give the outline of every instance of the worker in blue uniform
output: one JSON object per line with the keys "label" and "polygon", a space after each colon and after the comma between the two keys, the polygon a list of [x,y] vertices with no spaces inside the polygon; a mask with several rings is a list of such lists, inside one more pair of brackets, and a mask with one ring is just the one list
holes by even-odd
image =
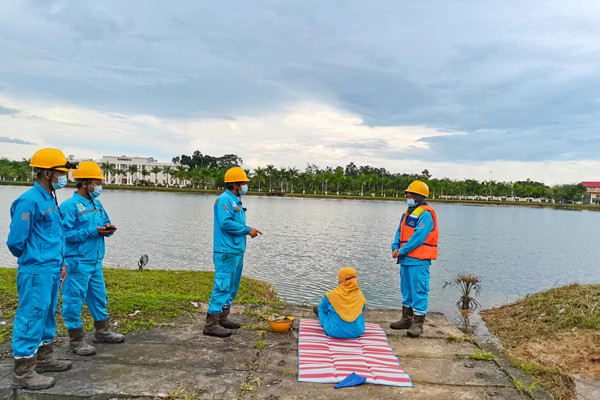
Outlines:
{"label": "worker in blue uniform", "polygon": [[229,337],[232,333],[231,329],[240,329],[240,324],[228,319],[231,305],[237,294],[242,276],[243,260],[246,247],[246,234],[253,238],[262,233],[258,230],[246,225],[246,209],[242,207],[241,196],[247,193],[249,180],[244,170],[240,167],[233,167],[226,171],[225,180],[227,190],[217,198],[214,207],[213,259],[215,267],[215,274],[213,290],[210,298],[206,321],[203,331],[204,334],[219,337]]}
{"label": "worker in blue uniform", "polygon": [[426,201],[430,191],[427,184],[418,180],[414,180],[405,191],[408,208],[402,216],[392,247],[392,257],[397,258],[400,265],[402,304],[402,318],[389,326],[393,329],[407,329],[407,337],[419,337],[423,332],[423,327],[428,310],[428,299],[431,261],[437,258],[438,232],[437,216],[433,207],[429,206]]}
{"label": "worker in blue uniform", "polygon": [[64,215],[63,224],[66,240],[67,277],[62,288],[62,315],[69,333],[71,350],[78,355],[89,356],[96,353],[96,349],[85,341],[85,331],[81,315],[85,302],[94,320],[95,333],[93,339],[94,343],[119,343],[124,341],[124,335],[112,331],[107,306],[108,304],[102,264],[105,252],[104,238],[112,235],[116,230],[116,226],[112,224],[104,208],[98,198],[102,192],[103,174],[98,164],[92,161],[82,161],[72,175],[77,183],[77,190],[72,197],[61,204],[60,208]]}
{"label": "worker in blue uniform", "polygon": [[64,187],[67,182],[67,171],[77,165],[68,162],[61,150],[46,148],[36,152],[31,159],[30,166],[34,167],[38,177],[33,188],[25,192],[12,203],[10,210],[11,221],[7,244],[11,253],[18,258],[17,287],[19,304],[16,311],[13,325],[12,346],[14,361],[14,371],[11,383],[11,388],[44,389],[54,386],[54,378],[37,374],[37,372],[64,371],[71,368],[71,361],[56,359],[52,342],[56,331],[55,313],[57,308],[60,285],[66,274],[64,254],[64,234],[61,222],[62,216],[59,210],[55,191]]}
{"label": "worker in blue uniform", "polygon": [[365,330],[365,321],[362,313],[366,306],[366,300],[358,284],[357,275],[356,271],[350,267],[344,267],[339,270],[338,275],[338,280],[339,286],[335,289],[328,292],[321,301],[318,306],[312,308],[319,316],[319,320],[327,335],[335,338],[344,339],[352,339],[357,338],[363,334]]}

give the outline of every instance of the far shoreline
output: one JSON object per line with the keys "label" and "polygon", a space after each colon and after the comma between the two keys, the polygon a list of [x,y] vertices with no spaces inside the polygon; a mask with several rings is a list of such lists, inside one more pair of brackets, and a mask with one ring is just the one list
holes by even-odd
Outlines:
{"label": "far shoreline", "polygon": [[[559,210],[580,211],[600,211],[600,205],[586,204],[558,204],[535,202],[489,201],[485,200],[449,199],[427,199],[432,203],[483,206],[499,206],[516,207],[539,208],[546,208]],[[297,198],[334,199],[378,201],[405,201],[405,197],[387,197],[367,195],[363,196],[337,194],[333,195],[329,195],[302,193],[267,192],[249,191],[246,196],[278,197]],[[104,185],[105,189],[112,190],[141,191],[182,193],[203,194],[212,194],[217,195],[223,192],[223,190],[218,190],[195,188],[163,187],[149,186],[116,185]],[[33,186],[34,182],[20,181],[0,181],[0,186]],[[75,188],[75,184],[69,183],[66,188]]]}

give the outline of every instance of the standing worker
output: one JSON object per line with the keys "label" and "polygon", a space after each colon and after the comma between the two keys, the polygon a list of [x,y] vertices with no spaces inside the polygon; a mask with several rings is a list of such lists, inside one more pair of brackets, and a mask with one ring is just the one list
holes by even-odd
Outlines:
{"label": "standing worker", "polygon": [[244,170],[240,167],[233,167],[226,171],[225,180],[227,190],[217,198],[214,207],[213,259],[215,267],[215,274],[213,290],[210,298],[206,321],[203,331],[204,334],[219,337],[229,337],[232,333],[231,329],[240,329],[240,324],[228,319],[231,305],[238,291],[242,274],[244,253],[246,246],[246,235],[250,235],[252,239],[262,232],[246,225],[245,209],[242,205],[241,197],[248,191],[248,178]]}
{"label": "standing worker", "polygon": [[402,311],[402,318],[389,326],[393,329],[408,329],[407,335],[411,337],[417,337],[421,335],[428,310],[428,298],[431,260],[437,258],[438,231],[437,219],[434,209],[425,202],[430,192],[425,182],[414,180],[405,191],[408,207],[402,217],[392,245],[393,257],[397,258],[400,265],[401,285],[401,292],[403,300]]}
{"label": "standing worker", "polygon": [[66,240],[67,277],[62,288],[62,315],[69,333],[71,350],[77,355],[88,356],[96,353],[95,348],[85,342],[85,331],[81,315],[85,301],[94,320],[95,331],[93,340],[97,343],[119,343],[124,341],[124,335],[110,331],[110,317],[107,311],[107,298],[102,263],[105,252],[104,238],[111,235],[116,231],[101,203],[97,198],[102,192],[103,174],[98,164],[92,161],[82,161],[73,176],[77,183],[77,190],[72,197],[61,204],[60,208],[64,215],[63,224]]}
{"label": "standing worker", "polygon": [[54,386],[54,378],[40,375],[36,372],[64,371],[71,368],[71,361],[56,359],[52,343],[56,330],[55,314],[58,302],[59,288],[66,275],[64,252],[64,234],[61,222],[62,216],[58,207],[55,191],[66,186],[68,169],[77,168],[76,164],[70,164],[61,150],[46,148],[36,152],[31,159],[30,166],[34,167],[37,174],[37,180],[32,188],[21,195],[12,203],[10,211],[11,219],[7,245],[11,253],[18,258],[17,287],[19,304],[15,314],[12,339],[12,347],[14,359],[14,372],[11,383],[11,388],[16,389],[23,388],[32,390],[48,388]]}

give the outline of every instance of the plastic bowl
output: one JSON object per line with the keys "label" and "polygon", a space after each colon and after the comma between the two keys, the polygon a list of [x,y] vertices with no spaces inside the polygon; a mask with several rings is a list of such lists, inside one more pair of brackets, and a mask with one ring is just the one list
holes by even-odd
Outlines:
{"label": "plastic bowl", "polygon": [[288,316],[286,317],[282,317],[285,319],[281,320],[273,320],[273,316],[268,318],[269,324],[272,330],[279,333],[283,333],[287,332],[290,328],[292,324],[294,317]]}

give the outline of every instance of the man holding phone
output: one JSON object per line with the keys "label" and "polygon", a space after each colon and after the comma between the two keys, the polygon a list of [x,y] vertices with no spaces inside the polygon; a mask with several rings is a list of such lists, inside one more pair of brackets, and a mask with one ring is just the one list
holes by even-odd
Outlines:
{"label": "man holding phone", "polygon": [[64,282],[62,290],[63,307],[61,312],[70,336],[70,348],[76,355],[89,356],[96,353],[95,348],[85,342],[85,331],[81,317],[84,301],[94,319],[94,342],[117,343],[124,341],[124,335],[110,331],[110,316],[107,312],[107,298],[102,263],[105,252],[104,238],[115,234],[116,226],[112,224],[106,212],[97,197],[102,193],[103,174],[98,164],[92,161],[82,161],[73,176],[77,183],[77,190],[72,197],[61,204],[60,209],[64,215],[63,224],[66,240],[67,277]]}

